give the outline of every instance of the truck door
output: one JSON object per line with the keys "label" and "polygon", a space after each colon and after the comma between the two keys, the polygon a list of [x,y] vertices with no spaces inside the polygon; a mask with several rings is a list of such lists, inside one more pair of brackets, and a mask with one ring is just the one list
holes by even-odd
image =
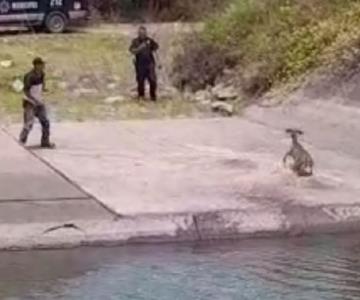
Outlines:
{"label": "truck door", "polygon": [[63,11],[65,8],[65,0],[49,0],[45,2],[49,3],[48,4],[48,8],[47,9],[51,11],[52,10],[59,10]]}
{"label": "truck door", "polygon": [[41,22],[44,17],[44,12],[40,10],[39,4],[39,0],[0,0],[0,22],[5,23],[16,23],[37,22]]}

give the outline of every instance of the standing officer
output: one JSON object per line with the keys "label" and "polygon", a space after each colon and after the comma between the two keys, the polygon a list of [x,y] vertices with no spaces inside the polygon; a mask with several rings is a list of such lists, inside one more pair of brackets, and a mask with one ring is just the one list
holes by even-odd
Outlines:
{"label": "standing officer", "polygon": [[138,32],[138,37],[133,40],[130,47],[130,51],[135,57],[135,65],[136,77],[138,88],[138,96],[140,99],[145,97],[145,82],[148,81],[150,86],[150,94],[151,100],[156,101],[157,97],[157,86],[156,65],[155,56],[156,52],[159,48],[159,45],[152,39],[147,36],[147,30],[144,26],[140,26]]}
{"label": "standing officer", "polygon": [[46,148],[53,148],[56,146],[50,142],[50,123],[48,119],[45,104],[44,104],[42,95],[45,88],[45,63],[42,59],[38,57],[33,60],[33,68],[30,72],[25,75],[24,80],[24,96],[23,100],[24,116],[24,123],[23,128],[20,135],[20,143],[24,145],[26,144],[29,134],[34,124],[35,118],[39,119],[42,128],[41,147]]}

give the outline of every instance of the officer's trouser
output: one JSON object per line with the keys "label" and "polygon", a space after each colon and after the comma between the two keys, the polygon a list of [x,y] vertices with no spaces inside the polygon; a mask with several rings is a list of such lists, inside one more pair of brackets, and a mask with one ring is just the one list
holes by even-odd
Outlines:
{"label": "officer's trouser", "polygon": [[28,136],[32,129],[34,124],[35,118],[38,118],[42,128],[41,145],[45,145],[49,144],[50,130],[50,123],[48,119],[47,114],[46,107],[43,105],[39,106],[35,106],[27,101],[23,101],[23,106],[24,110],[23,115],[24,124],[20,136],[20,142],[24,144],[27,142]]}
{"label": "officer's trouser", "polygon": [[156,74],[155,67],[154,63],[146,66],[136,66],[136,73],[138,88],[138,95],[141,99],[145,96],[145,82],[147,81],[149,82],[150,90],[150,96],[153,101],[155,101],[157,97],[157,79]]}

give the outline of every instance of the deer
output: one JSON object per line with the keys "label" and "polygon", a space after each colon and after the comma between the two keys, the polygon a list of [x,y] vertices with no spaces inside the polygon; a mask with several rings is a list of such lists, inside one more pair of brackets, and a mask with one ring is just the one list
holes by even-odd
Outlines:
{"label": "deer", "polygon": [[283,159],[283,163],[286,168],[288,159],[292,158],[292,162],[290,166],[291,170],[299,177],[309,177],[313,175],[314,161],[310,154],[300,143],[298,139],[299,136],[304,134],[303,130],[293,129],[286,129],[286,133],[289,134],[292,140],[292,145],[289,151],[285,155]]}

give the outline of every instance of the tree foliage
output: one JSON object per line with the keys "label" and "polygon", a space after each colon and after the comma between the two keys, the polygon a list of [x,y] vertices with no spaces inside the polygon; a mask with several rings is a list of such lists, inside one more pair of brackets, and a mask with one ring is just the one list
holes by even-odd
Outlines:
{"label": "tree foliage", "polygon": [[195,0],[197,1],[189,0],[90,0],[92,7],[98,11],[105,19],[128,16],[142,16],[151,17],[157,20],[196,20],[201,18],[205,15],[224,5],[227,0]]}

